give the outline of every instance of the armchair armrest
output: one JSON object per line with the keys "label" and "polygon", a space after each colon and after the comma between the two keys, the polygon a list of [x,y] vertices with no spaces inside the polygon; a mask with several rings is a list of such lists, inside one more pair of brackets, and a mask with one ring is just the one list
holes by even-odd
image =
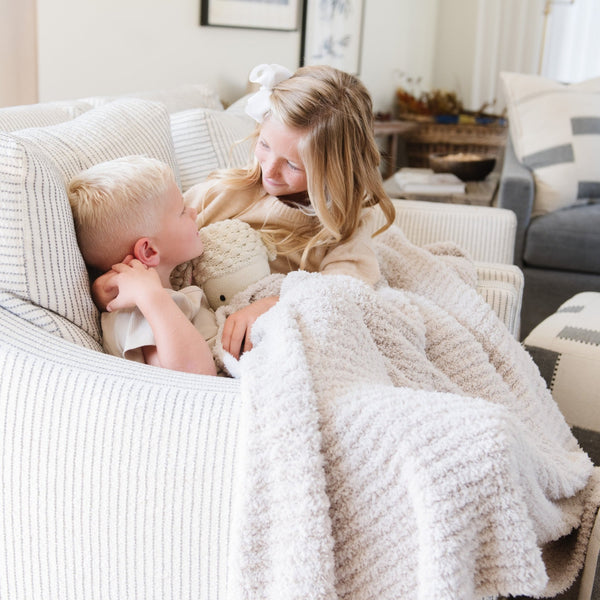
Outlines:
{"label": "armchair armrest", "polygon": [[[392,199],[396,210],[395,224],[399,226],[410,241],[417,245],[422,246],[438,242],[451,241],[457,244],[470,255],[476,264],[478,277],[477,290],[516,338],[519,334],[523,287],[523,274],[519,268],[512,264],[517,218],[513,211],[494,207],[450,204],[434,202],[399,199]],[[384,223],[383,214],[379,211],[376,226],[380,228]]]}
{"label": "armchair armrest", "polygon": [[476,263],[477,271],[477,291],[491,307],[498,316],[504,323],[515,338],[519,340],[520,328],[520,318],[524,285],[524,277],[520,268],[514,265],[485,263]]}
{"label": "armchair armrest", "polygon": [[513,212],[493,207],[452,204],[402,199],[392,199],[396,210],[396,223],[403,231],[409,240],[420,246],[445,241],[452,241],[465,250],[475,261],[512,264],[516,229],[516,218]]}
{"label": "armchair armrest", "polygon": [[498,207],[512,210],[517,218],[514,255],[516,264],[522,265],[523,249],[525,232],[530,222],[534,199],[535,187],[533,176],[530,170],[519,162],[516,156],[510,136],[507,141],[498,195]]}
{"label": "armchair armrest", "polygon": [[232,544],[231,529],[235,508],[232,496],[237,474],[239,403],[239,381],[158,369],[90,350],[57,337],[1,308],[0,313],[0,406],[2,470],[0,536],[1,541],[0,598],[97,598],[101,597],[226,598],[229,575],[229,550]]}

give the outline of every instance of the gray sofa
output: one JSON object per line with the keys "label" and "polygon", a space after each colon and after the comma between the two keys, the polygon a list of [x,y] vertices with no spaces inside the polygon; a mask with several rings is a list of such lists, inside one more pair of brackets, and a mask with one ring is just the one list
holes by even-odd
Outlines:
{"label": "gray sofa", "polygon": [[536,217],[532,217],[535,192],[535,183],[531,170],[518,161],[509,136],[504,159],[498,196],[498,207],[512,209],[517,216],[517,229],[515,247],[515,263],[523,270],[525,282],[521,322],[521,339],[525,338],[532,329],[576,293],[584,291],[600,291],[600,203],[575,206],[555,211]]}

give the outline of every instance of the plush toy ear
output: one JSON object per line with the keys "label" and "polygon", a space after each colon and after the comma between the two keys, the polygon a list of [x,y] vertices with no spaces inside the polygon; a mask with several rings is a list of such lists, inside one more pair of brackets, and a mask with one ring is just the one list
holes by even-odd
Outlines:
{"label": "plush toy ear", "polygon": [[148,267],[157,267],[160,262],[160,256],[158,248],[155,245],[149,238],[145,237],[137,240],[134,246],[134,257]]}

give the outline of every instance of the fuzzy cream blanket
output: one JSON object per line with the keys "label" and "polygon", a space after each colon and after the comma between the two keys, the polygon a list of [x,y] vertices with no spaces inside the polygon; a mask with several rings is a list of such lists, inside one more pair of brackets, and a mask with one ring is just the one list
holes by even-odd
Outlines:
{"label": "fuzzy cream blanket", "polygon": [[375,239],[385,282],[374,290],[354,278],[295,272],[282,279],[279,303],[255,323],[252,335],[254,348],[239,361],[243,404],[241,427],[243,460],[240,471],[231,598],[304,599],[467,599],[503,595],[553,595],[570,586],[581,566],[599,498],[596,469],[578,446],[531,359],[474,289],[475,271],[469,261],[452,252],[444,256],[412,245],[395,226]]}

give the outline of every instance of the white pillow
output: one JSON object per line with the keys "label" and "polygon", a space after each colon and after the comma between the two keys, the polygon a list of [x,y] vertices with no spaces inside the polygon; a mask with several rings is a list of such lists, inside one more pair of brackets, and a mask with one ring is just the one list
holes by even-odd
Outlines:
{"label": "white pillow", "polygon": [[223,106],[217,93],[207,86],[200,84],[188,84],[165,90],[155,90],[135,92],[117,96],[98,96],[82,99],[95,107],[99,107],[115,100],[126,98],[138,98],[164,103],[169,114],[195,108],[208,108],[216,110],[223,110]]}
{"label": "white pillow", "polygon": [[501,77],[505,91],[511,136],[518,159],[532,170],[536,184],[534,215],[542,214],[600,197],[600,77],[579,83],[567,85],[537,76],[502,72]]}
{"label": "white pillow", "polygon": [[59,102],[53,102],[9,107],[0,109],[0,131],[8,132],[33,127],[45,127],[71,120],[91,109],[92,105],[83,101],[63,101]]}
{"label": "white pillow", "polygon": [[244,166],[249,161],[251,144],[246,138],[255,130],[255,121],[250,117],[238,111],[221,111],[206,109],[193,109],[171,115],[171,125],[173,141],[181,179],[182,191],[184,192],[197,183],[204,181],[209,173],[218,168]]}
{"label": "white pillow", "polygon": [[71,121],[46,128],[28,129],[13,133],[0,133],[0,306],[52,333],[99,351],[100,333],[98,314],[91,300],[87,272],[77,244],[71,211],[66,190],[66,182],[76,173],[96,163],[126,155],[143,154],[162,160],[174,168],[175,164],[168,113],[163,105],[143,100],[132,99],[115,102],[90,111]]}

